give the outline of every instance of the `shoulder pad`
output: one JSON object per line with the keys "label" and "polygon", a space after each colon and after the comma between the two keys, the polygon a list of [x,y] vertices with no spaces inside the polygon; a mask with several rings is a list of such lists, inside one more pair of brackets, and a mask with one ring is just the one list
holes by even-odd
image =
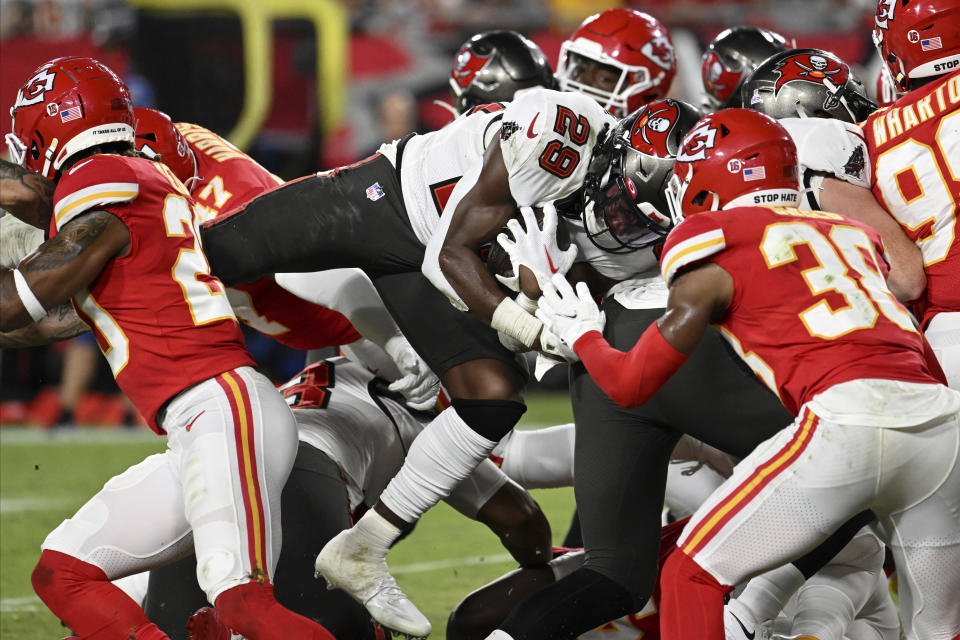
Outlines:
{"label": "shoulder pad", "polygon": [[128,202],[133,200],[139,195],[139,181],[136,170],[131,166],[131,158],[115,155],[99,155],[82,160],[72,167],[58,181],[54,196],[54,219],[57,230],[81,213],[100,206]]}
{"label": "shoulder pad", "polygon": [[823,172],[858,186],[869,188],[871,182],[870,165],[866,141],[861,130],[857,125],[834,119],[812,118],[786,118],[779,121],[788,131],[796,144],[801,173],[806,169]]}
{"label": "shoulder pad", "polygon": [[686,219],[671,232],[666,240],[661,258],[661,270],[668,287],[682,269],[718,253],[726,248],[726,241],[722,227],[714,217],[707,214],[697,214]]}

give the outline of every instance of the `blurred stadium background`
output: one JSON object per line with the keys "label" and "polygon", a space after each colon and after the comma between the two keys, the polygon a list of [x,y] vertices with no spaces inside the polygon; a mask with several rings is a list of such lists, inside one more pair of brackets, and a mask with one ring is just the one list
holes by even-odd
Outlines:
{"label": "blurred stadium background", "polygon": [[[354,161],[373,152],[382,141],[443,126],[452,116],[434,102],[450,100],[447,79],[455,51],[472,34],[492,28],[515,29],[533,39],[555,65],[561,43],[587,15],[615,6],[631,6],[655,15],[670,28],[680,66],[670,96],[701,103],[700,56],[706,45],[721,29],[740,24],[768,27],[796,40],[797,46],[829,49],[851,64],[871,91],[880,65],[869,38],[876,0],[650,0],[627,3],[595,0],[0,0],[0,98],[5,114],[22,83],[39,63],[61,55],[92,55],[114,68],[130,86],[136,105],[160,108],[178,121],[195,122],[225,136],[285,180]],[[6,639],[60,638],[64,631],[33,595],[28,580],[42,538],[112,475],[163,445],[143,427],[124,432],[116,426],[135,426],[139,420],[117,392],[108,368],[89,337],[52,346],[0,351],[0,636]],[[494,538],[443,507],[429,514],[410,541],[391,553],[391,563],[414,601],[423,604],[442,640],[446,613],[465,594],[511,567]],[[248,345],[263,370],[278,382],[302,368],[304,355],[247,330]],[[537,393],[523,424],[533,427],[569,421],[569,405],[562,393],[565,378],[561,371],[546,385],[554,394]],[[572,512],[572,491],[537,492],[560,539]]]}

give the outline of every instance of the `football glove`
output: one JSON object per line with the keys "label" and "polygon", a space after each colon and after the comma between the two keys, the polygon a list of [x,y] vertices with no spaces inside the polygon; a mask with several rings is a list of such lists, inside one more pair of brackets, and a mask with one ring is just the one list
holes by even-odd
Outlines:
{"label": "football glove", "polygon": [[604,317],[590,293],[586,283],[579,282],[575,290],[562,275],[558,274],[542,285],[543,292],[536,315],[543,323],[545,328],[560,338],[568,347],[572,347],[583,334],[594,330],[602,332],[604,324]]}
{"label": "football glove", "polygon": [[[520,210],[524,222],[522,226],[517,219],[509,219],[506,226],[513,236],[513,241],[504,233],[498,234],[497,241],[510,257],[516,279],[521,265],[527,267],[534,274],[541,289],[553,274],[566,274],[575,260],[577,253],[577,245],[571,244],[566,250],[560,251],[557,242],[558,215],[553,204],[549,203],[543,207],[543,225],[542,230],[537,223],[533,208],[524,206]],[[501,279],[508,286],[515,283],[508,283]]]}

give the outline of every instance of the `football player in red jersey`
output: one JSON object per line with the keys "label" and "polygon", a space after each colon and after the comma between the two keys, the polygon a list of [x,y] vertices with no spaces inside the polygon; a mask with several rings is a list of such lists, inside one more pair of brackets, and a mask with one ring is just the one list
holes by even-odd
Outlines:
{"label": "football player in red jersey", "polygon": [[[561,277],[545,290],[538,316],[574,348],[597,383],[621,405],[642,404],[679,369],[711,323],[718,325],[732,348],[778,396],[797,421],[761,445],[735,468],[734,475],[694,514],[664,570],[661,632],[665,638],[723,638],[723,597],[736,582],[812,548],[853,513],[870,506],[879,517],[879,531],[908,579],[901,581],[901,613],[907,638],[953,638],[960,630],[960,614],[954,598],[960,587],[960,496],[960,394],[946,387],[930,350],[884,282],[883,248],[875,231],[834,213],[801,211],[793,207],[799,197],[795,145],[783,128],[763,114],[734,109],[707,116],[684,138],[668,191],[677,225],[668,238],[660,262],[671,293],[666,311],[627,354],[610,347],[598,331],[603,326],[596,305],[583,288],[575,292]],[[731,162],[739,165],[740,180],[728,178]],[[782,513],[803,513],[785,525]]]}
{"label": "football player in red jersey", "polygon": [[603,108],[620,119],[650,101],[666,97],[676,72],[676,59],[674,47],[666,28],[653,16],[633,9],[612,8],[587,18],[562,45],[556,74],[561,90],[580,92],[597,100]]}
{"label": "football player in red jersey", "polygon": [[862,125],[872,166],[872,191],[907,236],[920,248],[927,289],[914,308],[929,341],[940,360],[951,387],[960,389],[960,272],[960,233],[958,227],[960,208],[960,5],[951,0],[915,0],[907,4],[886,0],[878,2],[873,39],[899,91],[908,92],[891,105],[872,114]]}
{"label": "football player in red jersey", "polygon": [[148,160],[133,148],[134,116],[128,90],[111,70],[91,58],[58,58],[39,67],[18,94],[8,144],[24,167],[56,182],[49,240],[14,269],[0,273],[0,329],[7,331],[44,317],[46,310],[71,298],[82,318],[91,326],[120,386],[157,433],[168,435],[168,450],[143,461],[112,480],[78,512],[48,535],[32,578],[35,590],[50,609],[80,637],[158,639],[167,638],[110,580],[168,562],[193,546],[199,557],[197,579],[226,622],[249,638],[333,638],[320,626],[279,606],[273,596],[270,578],[280,544],[279,497],[296,452],[296,424],[286,404],[270,382],[251,367],[253,363],[219,281],[211,276],[194,230],[198,224],[187,189],[165,165]]}

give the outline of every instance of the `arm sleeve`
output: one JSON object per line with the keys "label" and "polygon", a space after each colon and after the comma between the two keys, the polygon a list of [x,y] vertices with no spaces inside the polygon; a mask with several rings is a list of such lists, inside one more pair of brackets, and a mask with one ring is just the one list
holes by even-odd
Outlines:
{"label": "arm sleeve", "polygon": [[657,324],[653,323],[645,330],[637,344],[628,352],[622,352],[610,346],[599,332],[593,330],[581,336],[574,345],[574,350],[581,359],[592,378],[605,393],[621,406],[627,408],[641,405],[648,401],[659,389],[683,364],[690,357],[674,349],[662,335]]}
{"label": "arm sleeve", "polygon": [[390,338],[400,333],[399,329],[390,315],[368,277],[358,269],[334,269],[325,271],[306,273],[276,273],[276,282],[285,289],[298,296],[315,304],[336,310],[346,316],[359,333],[382,347]]}

